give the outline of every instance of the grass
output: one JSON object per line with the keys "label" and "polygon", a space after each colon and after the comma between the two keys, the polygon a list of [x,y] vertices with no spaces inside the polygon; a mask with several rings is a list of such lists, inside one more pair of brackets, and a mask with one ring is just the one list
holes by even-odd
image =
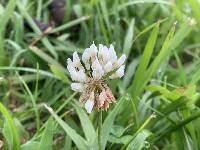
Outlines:
{"label": "grass", "polygon": [[[200,28],[200,3],[196,0],[176,0],[172,1],[164,0],[76,0],[66,0],[64,20],[44,34],[32,18],[36,18],[47,24],[52,19],[48,7],[50,0],[40,0],[36,1],[26,0],[0,0],[0,144],[0,149],[7,150],[69,150],[74,149],[86,150],[90,149],[123,150],[159,149],[168,150],[200,150],[200,101],[199,97],[200,63],[199,38]],[[96,111],[88,115],[78,102],[79,94],[72,91],[70,87],[71,82],[66,67],[66,59],[72,56],[73,51],[78,51],[80,55],[93,41],[97,44],[108,44],[113,43],[118,54],[124,53],[128,56],[125,75],[122,79],[109,82],[117,101],[116,105],[112,105],[108,111],[103,111],[101,117],[100,112]],[[98,129],[99,118],[102,119],[101,130]]]}

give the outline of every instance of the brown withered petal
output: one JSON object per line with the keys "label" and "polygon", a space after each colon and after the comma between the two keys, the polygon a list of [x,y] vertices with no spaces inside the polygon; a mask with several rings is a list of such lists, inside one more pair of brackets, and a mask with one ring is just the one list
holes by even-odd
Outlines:
{"label": "brown withered petal", "polygon": [[99,94],[95,93],[95,99],[94,103],[95,101],[94,105],[96,108],[100,108],[99,98]]}
{"label": "brown withered petal", "polygon": [[110,101],[115,103],[116,102],[115,98],[112,93],[111,89],[108,87],[106,87],[106,94],[108,98]]}
{"label": "brown withered petal", "polygon": [[[105,84],[103,83],[101,91],[96,90],[94,97],[94,106],[97,110],[104,109],[102,110],[107,110],[109,108],[109,104],[111,103],[115,103],[116,102],[115,98],[112,93],[111,89]],[[83,107],[86,102],[89,98],[89,94],[87,94],[91,92],[92,91],[90,90],[94,88],[94,84],[93,86],[94,83],[96,87],[97,85],[95,84],[101,84],[102,82],[98,81],[100,82],[93,82],[92,80],[87,82],[91,82],[88,86],[88,88],[86,88],[86,92],[82,93],[82,94],[79,99],[79,101],[82,107]],[[93,88],[90,88],[91,87]]]}
{"label": "brown withered petal", "polygon": [[79,101],[82,107],[83,106],[84,106],[85,103],[89,97],[89,95],[85,93],[84,93],[80,96]]}
{"label": "brown withered petal", "polygon": [[105,101],[103,107],[103,109],[107,110],[109,108],[109,104],[108,101]]}
{"label": "brown withered petal", "polygon": [[103,89],[99,96],[99,100],[100,106],[101,108],[103,106],[105,102],[108,98],[106,94],[105,89]]}

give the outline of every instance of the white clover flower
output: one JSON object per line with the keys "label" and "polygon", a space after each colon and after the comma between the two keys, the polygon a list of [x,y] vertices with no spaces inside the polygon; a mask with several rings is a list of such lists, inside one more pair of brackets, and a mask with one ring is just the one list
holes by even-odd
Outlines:
{"label": "white clover flower", "polygon": [[[109,48],[106,46],[101,44],[100,43],[98,49],[94,43],[90,46],[91,47],[85,49],[82,55],[82,60],[83,64],[82,64],[77,52],[73,52],[73,59],[68,58],[67,61],[67,68],[74,83],[71,84],[71,89],[77,92],[80,92],[81,94],[79,101],[85,108],[88,113],[91,113],[94,107],[98,109],[103,109],[107,110],[109,108],[109,104],[111,103],[115,103],[116,102],[111,90],[105,82],[106,77],[107,78],[112,79],[120,78],[124,75],[125,65],[123,65],[126,59],[126,55],[124,53],[118,60],[116,52],[114,49],[114,46],[111,44]],[[86,74],[86,70],[88,70],[87,72]]]}

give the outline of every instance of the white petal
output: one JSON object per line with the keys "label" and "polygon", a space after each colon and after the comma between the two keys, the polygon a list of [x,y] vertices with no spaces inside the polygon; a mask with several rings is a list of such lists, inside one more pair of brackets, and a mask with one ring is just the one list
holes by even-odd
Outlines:
{"label": "white petal", "polygon": [[88,60],[89,59],[89,55],[88,54],[90,50],[89,48],[86,48],[83,53],[82,56],[82,61],[84,62]]}
{"label": "white petal", "polygon": [[97,53],[97,48],[95,44],[94,43],[90,46],[91,52],[96,53]]}
{"label": "white petal", "polygon": [[77,74],[78,76],[77,81],[82,82],[86,82],[87,76],[84,71],[83,69],[80,69]]}
{"label": "white petal", "polygon": [[104,51],[103,46],[104,45],[100,44],[99,45],[98,58],[100,63],[103,64],[104,60]]}
{"label": "white petal", "polygon": [[111,79],[120,78],[123,76],[124,76],[125,65],[122,65],[115,73],[108,77]]}
{"label": "white petal", "polygon": [[124,54],[118,59],[117,64],[118,62],[118,67],[119,67],[124,63],[126,59],[126,55]]}
{"label": "white petal", "polygon": [[75,63],[75,64],[79,62],[80,62],[79,56],[78,56],[77,52],[74,52],[73,55],[73,63]]}
{"label": "white petal", "polygon": [[67,66],[73,66],[73,63],[71,59],[69,57],[67,60]]}
{"label": "white petal", "polygon": [[108,62],[107,63],[104,67],[105,72],[107,73],[113,70],[113,67],[111,62],[110,61]]}
{"label": "white petal", "polygon": [[87,70],[91,69],[90,68],[90,66],[89,62],[90,58],[89,53],[90,55],[90,49],[88,48],[86,48],[83,53],[82,56],[82,60],[84,63]]}
{"label": "white petal", "polygon": [[74,67],[77,67],[78,69],[82,68],[83,70],[83,67],[80,61],[80,59],[76,51],[75,53],[74,51],[73,56],[73,61]]}
{"label": "white petal", "polygon": [[91,61],[91,62],[95,61],[96,57],[97,57],[97,53],[98,51],[96,45],[94,43],[90,46],[90,50],[89,54]]}
{"label": "white petal", "polygon": [[85,108],[87,112],[87,113],[91,113],[94,105],[94,101],[88,100],[87,100],[85,104]]}
{"label": "white petal", "polygon": [[84,88],[83,84],[79,83],[71,83],[71,89],[77,92],[83,92]]}
{"label": "white petal", "polygon": [[125,69],[125,65],[122,65],[116,72],[119,78],[122,78],[120,77],[124,76]]}
{"label": "white petal", "polygon": [[111,43],[109,50],[109,56],[110,58],[109,59],[113,61],[116,60],[117,60],[117,56],[115,50],[114,51],[114,47]]}
{"label": "white petal", "polygon": [[97,69],[101,68],[101,66],[97,57],[94,62],[92,64],[92,68],[93,70],[97,70]]}
{"label": "white petal", "polygon": [[73,63],[69,57],[67,60],[68,65],[67,63],[67,68],[73,81],[75,81],[77,78],[77,73],[73,65]]}
{"label": "white petal", "polygon": [[104,71],[100,63],[99,62],[98,58],[96,58],[94,62],[92,63],[92,67],[93,73],[92,71],[93,78],[97,79],[101,79],[104,74]]}
{"label": "white petal", "polygon": [[74,68],[70,68],[69,72],[71,77],[73,81],[77,81],[78,75],[75,69]]}
{"label": "white petal", "polygon": [[104,45],[103,44],[99,44],[99,51],[103,51],[104,49]]}
{"label": "white petal", "polygon": [[108,62],[109,58],[109,52],[107,47],[101,44],[99,44],[99,49],[98,56],[100,63],[104,65]]}
{"label": "white petal", "polygon": [[92,62],[96,59],[97,55],[97,48],[95,44],[94,43],[89,47],[91,48],[86,48],[83,53],[82,57],[82,61],[83,61],[87,70],[91,69],[90,68],[90,60]]}
{"label": "white petal", "polygon": [[94,105],[94,92],[91,92],[90,95],[89,99],[87,100],[85,104],[85,108],[88,113],[91,113]]}

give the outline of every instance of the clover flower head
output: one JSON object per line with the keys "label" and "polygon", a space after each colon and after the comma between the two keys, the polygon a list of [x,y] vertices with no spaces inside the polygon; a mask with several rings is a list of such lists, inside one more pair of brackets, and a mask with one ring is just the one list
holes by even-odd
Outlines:
{"label": "clover flower head", "polygon": [[125,67],[124,63],[126,59],[126,55],[124,54],[119,58],[118,59],[115,49],[114,51],[114,46],[112,44],[108,47],[104,45],[101,44],[100,43],[98,49],[97,46],[93,43],[90,47],[85,49],[82,55],[82,63],[79,57],[77,52],[73,52],[73,57],[72,59],[68,58],[67,61],[67,68],[70,74],[72,81],[74,81],[71,85],[71,89],[77,92],[81,93],[80,99],[79,100],[82,106],[84,106],[87,112],[91,113],[94,107],[98,109],[103,109],[107,110],[109,108],[109,104],[111,103],[115,103],[116,102],[115,98],[112,93],[111,89],[109,87],[106,83],[106,79],[108,78],[110,79],[114,79],[123,77],[124,73]]}

